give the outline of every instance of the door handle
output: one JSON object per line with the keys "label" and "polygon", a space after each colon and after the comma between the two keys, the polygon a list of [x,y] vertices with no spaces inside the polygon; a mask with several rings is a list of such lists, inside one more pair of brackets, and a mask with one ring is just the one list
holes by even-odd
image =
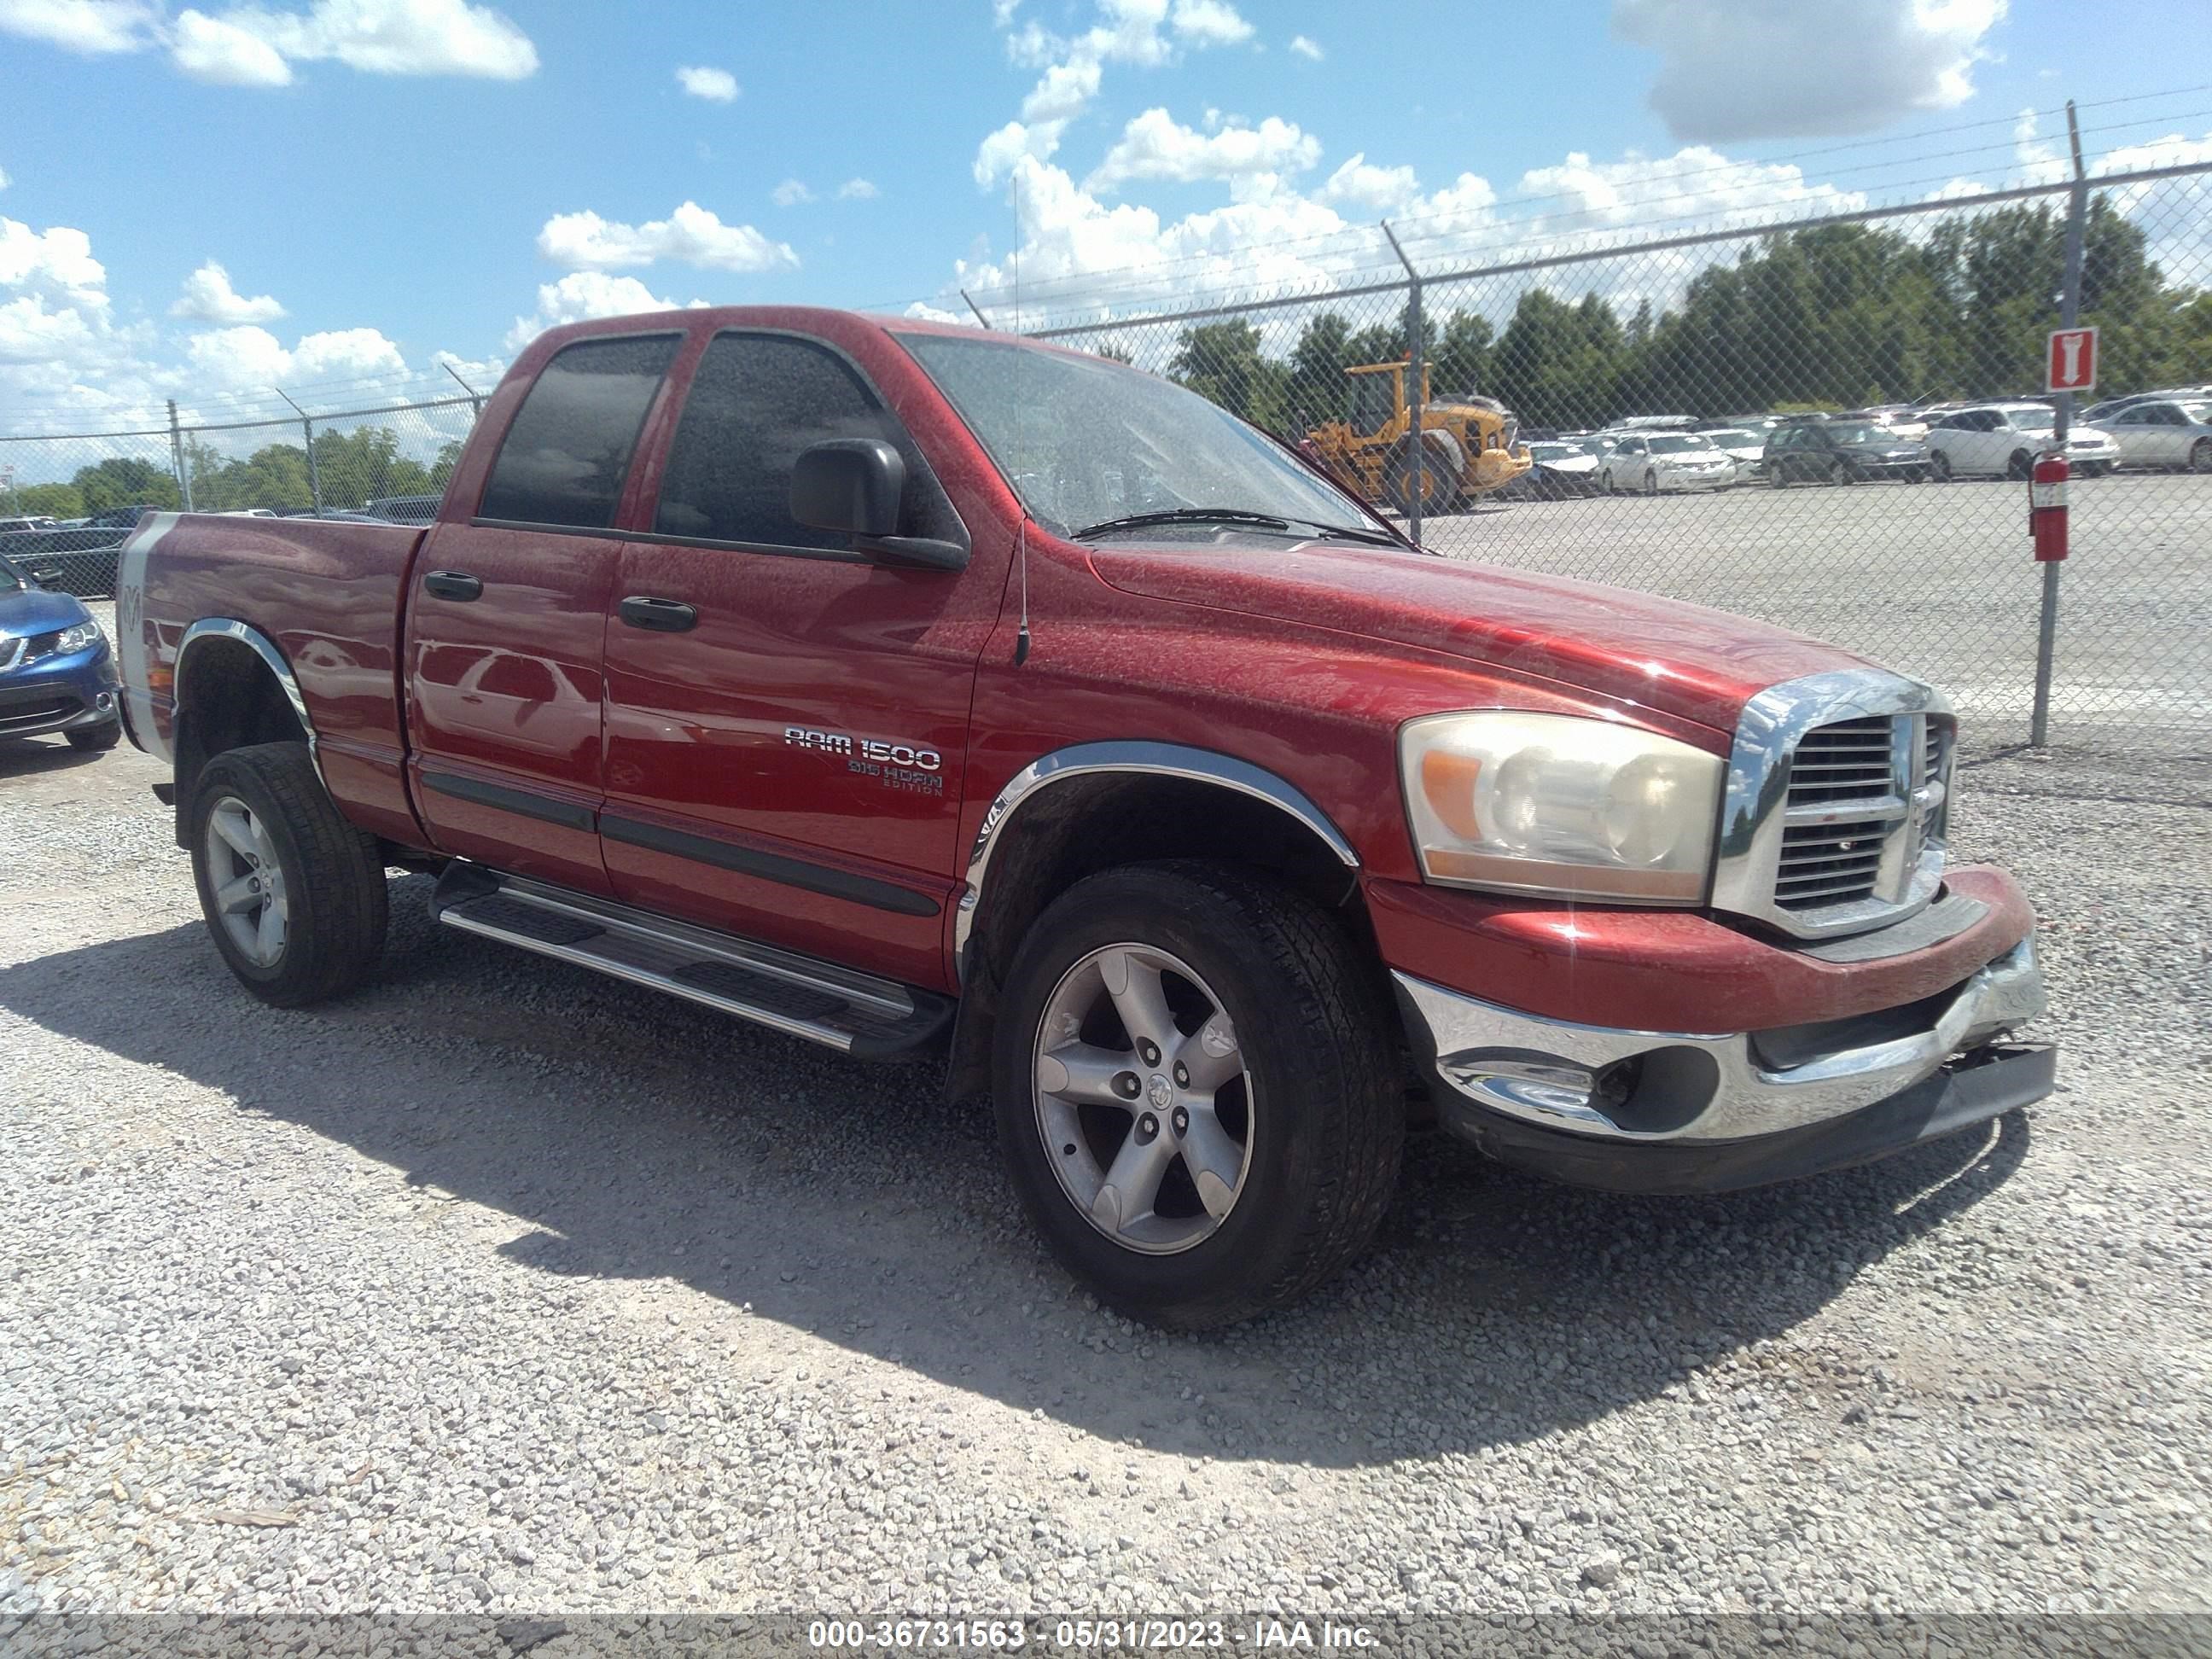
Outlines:
{"label": "door handle", "polygon": [[675,632],[687,631],[696,626],[697,612],[693,605],[668,599],[646,596],[627,596],[619,602],[618,615],[626,625],[652,631]]}
{"label": "door handle", "polygon": [[434,597],[461,602],[473,601],[482,596],[483,584],[478,578],[463,572],[441,570],[428,573],[423,579],[423,587]]}

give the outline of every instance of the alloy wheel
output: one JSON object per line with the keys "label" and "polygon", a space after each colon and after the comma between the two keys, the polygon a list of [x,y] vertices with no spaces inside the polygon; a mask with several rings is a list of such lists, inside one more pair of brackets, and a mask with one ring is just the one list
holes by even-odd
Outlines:
{"label": "alloy wheel", "polygon": [[265,824],[241,799],[228,794],[217,800],[208,817],[205,849],[216,909],[223,929],[239,952],[257,967],[272,967],[283,954],[289,912],[283,870]]}
{"label": "alloy wheel", "polygon": [[1067,969],[1046,1002],[1031,1060],[1036,1127],[1064,1194],[1095,1229],[1127,1249],[1153,1255],[1173,1255],[1200,1244],[1220,1227],[1238,1201],[1251,1167],[1255,1093],[1237,1030],[1218,997],[1193,969],[1167,951],[1138,943],[1118,943],[1091,951]]}

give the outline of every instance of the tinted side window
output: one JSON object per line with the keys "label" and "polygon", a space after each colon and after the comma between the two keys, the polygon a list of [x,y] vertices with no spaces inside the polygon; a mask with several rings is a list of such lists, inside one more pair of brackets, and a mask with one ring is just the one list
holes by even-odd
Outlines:
{"label": "tinted side window", "polygon": [[666,462],[654,529],[664,535],[780,546],[845,550],[851,537],[799,525],[789,514],[789,479],[797,455],[813,444],[837,438],[878,438],[894,444],[907,464],[907,483],[902,514],[902,533],[957,538],[959,524],[908,434],[845,360],[817,343],[787,336],[727,333],[711,341],[694,378]]}
{"label": "tinted side window", "polygon": [[563,349],[542,370],[506,435],[477,512],[485,518],[598,529],[611,527],[643,417],[681,337],[668,335],[581,342]]}

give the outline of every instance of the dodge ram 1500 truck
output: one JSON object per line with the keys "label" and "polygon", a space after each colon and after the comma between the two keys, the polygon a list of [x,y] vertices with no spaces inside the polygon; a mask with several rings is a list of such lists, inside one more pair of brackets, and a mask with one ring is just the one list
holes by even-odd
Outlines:
{"label": "dodge ram 1500 truck", "polygon": [[488,403],[428,527],[154,515],[123,556],[118,635],[131,739],[173,765],[170,799],[216,951],[250,991],[280,1006],[332,996],[374,971],[392,868],[432,873],[439,921],[864,1058],[945,1052],[951,1097],[991,1097],[1012,1187],[1061,1261],[1117,1308],[1172,1327],[1227,1322],[1298,1297],[1369,1240],[1391,1195],[1408,1121],[1433,1119],[1495,1158],[1572,1182],[1641,1193],[1724,1190],[1863,1162],[2034,1101],[2053,1086],[2053,1051],[2008,1039],[2044,1006],[2027,899],[1997,868],[1946,866],[1955,719],[1934,689],[1812,640],[1682,603],[1428,555],[1279,445],[1188,391],[1103,359],[971,329],[785,307],[690,310],[559,327],[527,348]]}

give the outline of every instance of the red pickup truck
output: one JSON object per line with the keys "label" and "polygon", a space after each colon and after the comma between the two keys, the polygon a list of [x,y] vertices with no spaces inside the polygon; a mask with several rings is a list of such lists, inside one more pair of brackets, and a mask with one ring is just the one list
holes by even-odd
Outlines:
{"label": "red pickup truck", "polygon": [[125,547],[118,615],[131,738],[173,765],[171,800],[216,950],[249,990],[281,1006],[334,995],[375,971],[392,868],[434,873],[440,921],[865,1058],[946,1051],[951,1097],[992,1097],[1012,1186],[1060,1260],[1113,1305],[1173,1327],[1231,1321],[1298,1296],[1362,1248],[1389,1201],[1408,1123],[1435,1121],[1498,1158],[1579,1184],[1640,1192],[1720,1191],[1863,1162],[2045,1096],[2054,1053],[2008,1038],[2045,1006],[2027,902],[2002,871],[1945,863],[1954,718],[1934,690],[1813,640],[1684,604],[1428,555],[1284,447],[1187,390],[1106,360],[975,330],[781,307],[684,311],[564,326],[532,343],[490,398],[428,528],[158,514]]}

